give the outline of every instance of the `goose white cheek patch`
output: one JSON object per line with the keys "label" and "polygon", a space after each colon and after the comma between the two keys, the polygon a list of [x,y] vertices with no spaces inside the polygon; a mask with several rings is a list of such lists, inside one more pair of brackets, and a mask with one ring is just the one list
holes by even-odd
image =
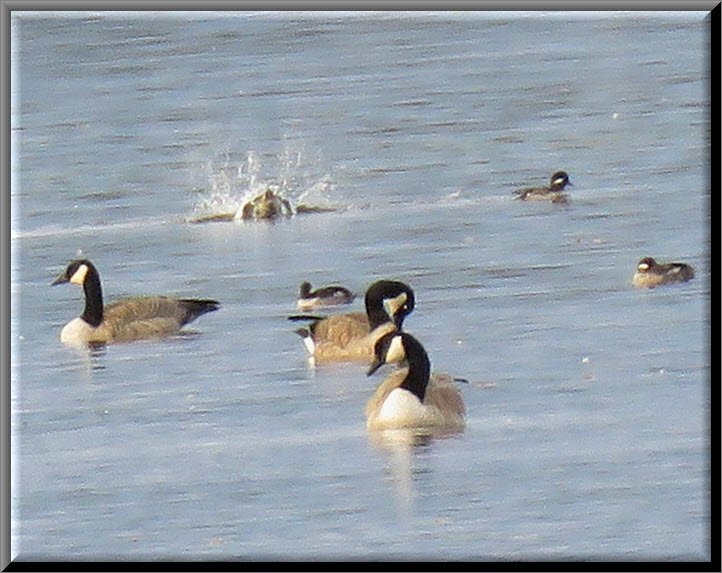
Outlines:
{"label": "goose white cheek patch", "polygon": [[406,357],[404,348],[402,342],[401,336],[394,336],[387,350],[385,362],[390,363],[394,363],[403,361]]}
{"label": "goose white cheek patch", "polygon": [[408,298],[407,293],[401,293],[396,297],[384,300],[384,306],[389,316],[393,317],[396,313],[406,302]]}
{"label": "goose white cheek patch", "polygon": [[83,264],[78,267],[78,268],[75,272],[71,277],[69,282],[72,284],[83,285],[86,276],[88,271],[87,265]]}

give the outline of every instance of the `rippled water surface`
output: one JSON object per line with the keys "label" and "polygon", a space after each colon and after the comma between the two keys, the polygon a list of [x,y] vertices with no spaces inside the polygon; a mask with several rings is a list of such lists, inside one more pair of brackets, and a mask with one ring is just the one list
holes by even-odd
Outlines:
{"label": "rippled water surface", "polygon": [[[14,15],[12,281],[13,551],[20,558],[396,558],[425,559],[708,558],[709,323],[706,43],[704,13],[577,16],[570,14],[239,14]],[[362,409],[388,369],[368,378],[359,364],[311,367],[290,322],[299,282],[340,282],[358,292],[382,276],[404,280],[416,290],[417,306],[404,327],[424,343],[435,369],[466,377],[467,428],[462,434],[415,445],[367,434]],[[48,286],[79,250],[99,266],[107,299],[150,293],[217,298],[223,307],[169,340],[117,345],[89,354],[60,345],[59,329],[83,309],[80,289]],[[237,208],[249,192],[276,184],[292,202],[332,206],[336,211],[267,222],[189,223],[196,216]],[[631,277],[641,256],[687,261],[698,271],[691,283],[646,291],[632,289]],[[573,183],[569,206],[514,201],[515,187],[545,183],[556,169],[566,169]]]}

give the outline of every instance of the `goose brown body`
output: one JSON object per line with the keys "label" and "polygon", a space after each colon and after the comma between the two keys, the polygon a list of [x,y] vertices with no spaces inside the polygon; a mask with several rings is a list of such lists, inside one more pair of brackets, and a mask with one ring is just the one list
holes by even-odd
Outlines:
{"label": "goose brown body", "polygon": [[334,362],[352,362],[369,363],[373,360],[375,343],[386,334],[398,331],[396,325],[392,322],[386,322],[374,329],[360,336],[344,338],[346,344],[342,344],[337,340],[328,340],[317,343],[313,356],[316,363]]}

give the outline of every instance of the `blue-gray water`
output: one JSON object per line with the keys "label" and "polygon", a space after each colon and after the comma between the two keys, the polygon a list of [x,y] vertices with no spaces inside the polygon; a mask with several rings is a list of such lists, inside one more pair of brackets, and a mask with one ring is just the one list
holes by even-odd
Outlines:
{"label": "blue-gray water", "polygon": [[[709,323],[706,37],[702,14],[406,14],[185,14],[17,16],[13,23],[12,354],[13,553],[20,558],[296,558],[527,559],[544,558],[703,559],[708,555]],[[358,291],[382,276],[404,280],[417,291],[417,307],[404,326],[425,344],[435,369],[470,379],[462,386],[469,422],[462,435],[414,447],[376,441],[366,432],[362,408],[385,374],[367,378],[361,365],[311,367],[290,322],[299,282],[339,282]],[[91,355],[61,346],[58,330],[83,309],[80,289],[48,286],[79,250],[99,266],[107,299],[150,293],[219,298],[223,309],[197,320],[186,337],[115,346]],[[236,205],[255,184],[278,183],[294,201],[307,197],[342,208],[335,213],[299,216],[280,222],[189,224],[189,217]],[[646,291],[635,290],[629,281],[641,256],[687,261],[698,271],[691,283]],[[557,168],[570,172],[570,206],[513,201],[513,188],[545,182]]]}

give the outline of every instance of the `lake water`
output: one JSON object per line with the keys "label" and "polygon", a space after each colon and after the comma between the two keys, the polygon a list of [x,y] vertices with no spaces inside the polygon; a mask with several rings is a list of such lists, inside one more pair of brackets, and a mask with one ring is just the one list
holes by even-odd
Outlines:
{"label": "lake water", "polygon": [[[95,558],[179,559],[710,559],[709,153],[707,31],[703,12],[617,14],[477,13],[278,14],[276,13],[14,14],[12,225],[12,546],[15,559]],[[367,434],[363,406],[391,367],[368,379],[359,364],[310,366],[291,322],[298,284],[339,282],[359,292],[379,277],[403,280],[415,289],[418,304],[404,326],[425,345],[435,369],[463,377],[469,425],[461,435],[414,445]],[[220,299],[220,311],[201,317],[182,336],[85,352],[61,345],[58,330],[83,309],[80,289],[49,284],[79,251],[98,265],[107,298],[160,293]],[[293,203],[304,201],[338,208],[337,212],[302,215],[278,222],[188,223],[195,216],[238,207],[249,192],[270,183],[279,185]],[[645,291],[632,288],[630,279],[641,256],[689,262],[698,273],[690,283]],[[514,188],[545,183],[557,168],[570,173],[569,206],[514,201]]]}

